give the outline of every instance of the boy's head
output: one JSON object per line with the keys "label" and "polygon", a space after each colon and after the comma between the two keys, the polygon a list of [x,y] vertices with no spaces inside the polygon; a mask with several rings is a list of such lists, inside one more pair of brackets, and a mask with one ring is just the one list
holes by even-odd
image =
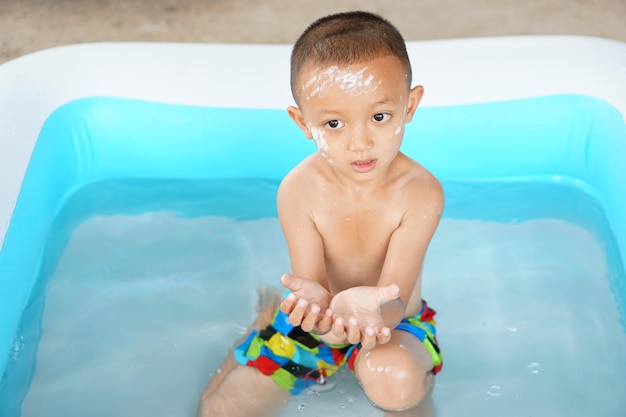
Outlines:
{"label": "boy's head", "polygon": [[407,82],[407,88],[410,88],[412,72],[404,40],[399,31],[389,22],[380,16],[368,12],[356,11],[331,15],[318,19],[306,29],[296,42],[292,51],[291,60],[291,89],[295,100],[299,103],[300,77],[303,70],[312,66],[336,65],[344,66],[368,61],[385,56],[393,56],[399,59],[404,69]]}
{"label": "boy's head", "polygon": [[388,175],[398,155],[403,138],[405,124],[411,121],[423,94],[423,86],[411,87],[411,69],[404,41],[397,29],[387,21],[373,14],[364,12],[352,12],[333,15],[320,19],[307,28],[295,44],[292,54],[291,88],[298,107],[289,106],[288,114],[300,128],[308,139],[314,139],[320,155],[342,178],[360,182],[383,178]]}

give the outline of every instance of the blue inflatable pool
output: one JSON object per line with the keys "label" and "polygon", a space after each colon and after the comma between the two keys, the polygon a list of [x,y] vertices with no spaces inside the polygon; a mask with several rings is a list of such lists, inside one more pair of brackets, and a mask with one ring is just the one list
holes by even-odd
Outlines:
{"label": "blue inflatable pool", "polygon": [[[150,181],[175,181],[180,184],[214,180],[219,194],[219,181],[259,180],[277,183],[299,160],[315,150],[282,110],[290,103],[286,79],[289,47],[149,44],[102,44],[61,48],[18,59],[0,67],[0,102],[0,177],[3,187],[0,215],[0,311],[0,415],[17,416],[35,370],[47,279],[52,275],[72,227],[92,214],[125,212],[129,199],[137,199],[133,211],[151,211],[150,204],[141,205],[142,192],[112,196],[105,207],[84,199],[68,213],[67,204],[78,192],[98,184],[133,181],[150,186]],[[626,285],[623,262],[626,256],[626,88],[623,69],[612,57],[626,55],[626,44],[587,38],[514,38],[486,40],[412,43],[409,47],[419,81],[433,98],[420,108],[407,130],[402,150],[431,170],[445,184],[491,184],[538,187],[554,183],[582,196],[593,205],[607,226],[601,236],[613,250],[611,261],[618,272],[610,283],[622,325],[626,322]],[[227,199],[210,210],[212,215],[240,218],[275,216],[270,200],[264,204]],[[602,56],[593,65],[564,72],[583,48]],[[538,192],[527,200],[529,214],[538,205],[557,207],[563,202],[549,193]],[[486,213],[452,204],[443,215],[453,218],[483,218]],[[262,66],[251,75],[241,68],[251,58]],[[487,217],[509,221],[506,215],[494,208]],[[616,79],[598,84],[597,79],[608,73]],[[540,59],[556,50],[563,52],[548,61]],[[572,72],[587,77],[588,82],[573,76]],[[56,232],[62,222],[66,234]],[[71,67],[66,74],[62,62]]]}

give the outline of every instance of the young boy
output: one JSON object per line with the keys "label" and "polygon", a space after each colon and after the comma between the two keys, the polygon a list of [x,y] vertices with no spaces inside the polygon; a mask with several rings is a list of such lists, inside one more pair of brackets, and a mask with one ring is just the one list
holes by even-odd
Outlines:
{"label": "young boy", "polygon": [[281,282],[289,291],[276,310],[278,298],[262,301],[263,311],[204,392],[199,414],[214,417],[275,415],[289,396],[313,384],[322,383],[340,367],[347,363],[373,405],[391,411],[412,409],[428,395],[442,363],[435,337],[434,313],[421,298],[421,272],[426,251],[440,219],[444,201],[442,189],[434,175],[399,151],[406,123],[411,121],[423,94],[423,86],[411,87],[411,68],[403,38],[396,28],[380,17],[363,11],[330,15],[313,23],[296,42],[291,57],[291,89],[298,107],[289,107],[287,112],[308,139],[313,139],[319,151],[306,158],[285,177],[278,190],[278,212],[290,255],[292,274],[281,277]]}

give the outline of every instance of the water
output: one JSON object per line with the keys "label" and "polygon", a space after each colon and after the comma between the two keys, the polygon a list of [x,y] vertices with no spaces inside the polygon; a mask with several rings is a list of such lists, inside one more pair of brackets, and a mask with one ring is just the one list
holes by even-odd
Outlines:
{"label": "water", "polygon": [[[22,408],[22,416],[194,416],[197,399],[233,341],[237,339],[254,316],[255,288],[264,283],[277,283],[280,274],[289,270],[289,260],[277,219],[268,211],[260,216],[249,215],[261,192],[266,206],[271,204],[276,185],[244,184],[232,192],[243,198],[216,199],[215,187],[200,187],[206,199],[177,186],[136,193],[136,188],[109,184],[76,197],[69,210],[83,220],[72,232],[47,285],[36,371]],[[439,338],[444,354],[444,369],[437,379],[433,397],[437,416],[622,416],[626,414],[626,343],[620,295],[615,290],[614,280],[624,278],[614,260],[615,250],[593,203],[566,187],[541,185],[484,187],[447,185],[448,207],[430,248],[424,273],[424,295],[437,311]],[[383,412],[371,407],[349,372],[341,372],[328,386],[302,394],[287,403],[279,416],[384,416]],[[113,209],[95,211],[111,189],[133,191]],[[244,206],[237,219],[224,217],[215,207],[235,201]],[[155,209],[148,212],[138,201]]]}

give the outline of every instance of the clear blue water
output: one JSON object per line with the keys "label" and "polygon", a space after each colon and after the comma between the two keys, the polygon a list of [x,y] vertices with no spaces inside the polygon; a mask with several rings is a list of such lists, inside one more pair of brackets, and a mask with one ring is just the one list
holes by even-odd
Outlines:
{"label": "clear blue water", "polygon": [[[257,180],[197,182],[177,181],[113,182],[95,184],[77,193],[57,218],[37,295],[41,312],[22,323],[22,329],[42,329],[36,351],[28,331],[16,343],[14,362],[28,362],[30,355],[36,355],[36,368],[22,407],[22,416],[189,416],[194,414],[198,396],[230,346],[254,317],[255,290],[260,284],[277,283],[279,275],[289,270],[289,260],[275,212],[274,197],[277,183]],[[601,210],[590,198],[573,188],[558,184],[446,183],[447,209],[429,250],[424,275],[424,295],[438,312],[438,328],[445,364],[433,394],[436,416],[624,416],[626,412],[626,334],[624,326],[623,268]],[[281,416],[383,416],[382,412],[371,407],[347,371],[324,388],[296,397],[286,404]]]}

